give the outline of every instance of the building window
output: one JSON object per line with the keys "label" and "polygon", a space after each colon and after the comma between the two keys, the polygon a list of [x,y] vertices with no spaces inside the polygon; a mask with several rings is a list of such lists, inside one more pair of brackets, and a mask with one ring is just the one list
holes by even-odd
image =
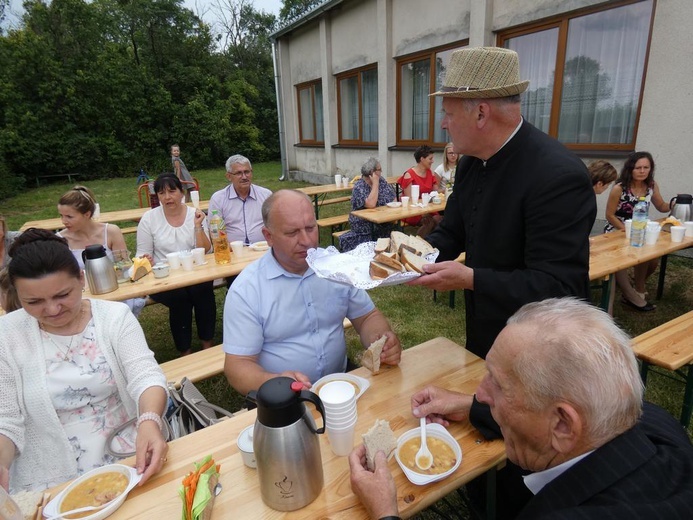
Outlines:
{"label": "building window", "polygon": [[324,144],[323,102],[322,95],[322,87],[321,80],[314,81],[296,86],[298,102],[299,124],[299,140],[301,144]]}
{"label": "building window", "polygon": [[366,68],[348,72],[337,76],[337,83],[339,138],[340,144],[354,144],[377,145],[378,139],[378,96],[377,69],[375,65]]}
{"label": "building window", "polygon": [[499,35],[500,45],[518,52],[520,60],[521,78],[530,80],[530,86],[522,96],[522,113],[531,123],[574,149],[633,149],[635,140],[653,10],[653,0],[624,3],[613,8],[584,11],[544,21],[540,24],[504,32]]}
{"label": "building window", "polygon": [[426,144],[443,146],[448,141],[446,132],[440,128],[442,117],[442,98],[438,96],[434,97],[428,96],[441,87],[445,76],[446,67],[453,51],[461,48],[467,44],[459,43],[397,60],[398,109],[397,142],[401,145],[415,145]]}

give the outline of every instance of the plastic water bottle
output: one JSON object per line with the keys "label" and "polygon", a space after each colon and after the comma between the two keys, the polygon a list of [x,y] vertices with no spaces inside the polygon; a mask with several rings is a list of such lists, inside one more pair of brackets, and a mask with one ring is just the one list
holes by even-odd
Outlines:
{"label": "plastic water bottle", "polygon": [[215,260],[216,264],[228,264],[231,259],[228,240],[225,230],[225,224],[217,210],[213,210],[209,223],[209,228],[214,250]]}
{"label": "plastic water bottle", "polygon": [[641,197],[635,206],[633,212],[631,230],[631,246],[640,247],[644,245],[645,241],[645,236],[648,219],[648,204],[645,198]]}

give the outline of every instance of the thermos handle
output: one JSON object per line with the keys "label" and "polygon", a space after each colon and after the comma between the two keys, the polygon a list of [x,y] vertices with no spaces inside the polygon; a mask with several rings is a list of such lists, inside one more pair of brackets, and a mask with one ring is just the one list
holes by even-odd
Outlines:
{"label": "thermos handle", "polygon": [[325,414],[323,404],[318,395],[311,391],[307,390],[302,390],[299,395],[299,399],[302,401],[309,401],[314,404],[315,407],[322,417],[322,427],[315,430],[314,431],[309,423],[308,425],[315,434],[321,434],[325,432]]}
{"label": "thermos handle", "polygon": [[678,196],[674,196],[670,201],[669,205],[670,211],[670,213],[672,209],[673,211],[674,202],[676,201],[677,197]]}
{"label": "thermos handle", "polygon": [[86,249],[83,249],[81,253],[82,259],[84,264],[86,265]]}

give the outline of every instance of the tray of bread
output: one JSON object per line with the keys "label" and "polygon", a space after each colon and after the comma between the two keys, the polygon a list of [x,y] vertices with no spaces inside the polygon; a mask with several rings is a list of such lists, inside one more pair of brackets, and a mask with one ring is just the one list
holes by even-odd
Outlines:
{"label": "tray of bread", "polygon": [[381,286],[398,285],[421,276],[424,272],[423,265],[434,262],[440,252],[423,239],[394,230],[388,238],[382,238],[375,242],[362,243],[352,251],[341,253],[334,247],[309,249],[307,259],[307,263],[318,276],[339,283],[363,289],[369,289]]}

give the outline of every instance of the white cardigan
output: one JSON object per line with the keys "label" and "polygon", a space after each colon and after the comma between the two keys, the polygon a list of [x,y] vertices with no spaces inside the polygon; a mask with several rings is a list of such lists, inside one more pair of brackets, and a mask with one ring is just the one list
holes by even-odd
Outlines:
{"label": "white cardigan", "polygon": [[[5,435],[15,444],[17,454],[10,470],[10,486],[12,492],[28,489],[40,489],[61,483],[77,476],[77,465],[73,451],[65,435],[47,390],[43,346],[37,321],[21,308],[0,318],[0,434]],[[125,304],[91,299],[91,306],[97,341],[113,373],[120,396],[129,417],[136,417],[139,398],[146,389],[155,386],[166,388],[166,379],[147,344],[141,326]]]}

